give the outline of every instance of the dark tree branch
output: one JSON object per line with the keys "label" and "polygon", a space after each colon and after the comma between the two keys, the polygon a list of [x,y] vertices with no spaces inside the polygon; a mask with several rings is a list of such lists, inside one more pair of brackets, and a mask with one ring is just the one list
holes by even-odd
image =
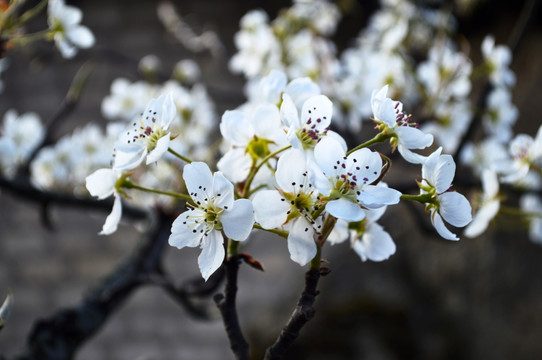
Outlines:
{"label": "dark tree branch", "polygon": [[225,295],[221,294],[217,294],[214,296],[214,300],[218,307],[222,316],[225,327],[230,343],[231,348],[237,360],[248,360],[250,359],[248,351],[249,347],[242,333],[239,322],[236,309],[237,279],[238,272],[241,261],[240,257],[237,255],[231,255],[224,263],[225,272],[226,276]]}
{"label": "dark tree branch", "polygon": [[267,349],[264,360],[270,360],[281,359],[287,350],[297,338],[304,325],[313,318],[315,311],[313,305],[319,292],[316,290],[320,276],[320,271],[316,269],[310,269],[305,276],[305,288],[297,305],[288,322],[281,332],[281,334],[273,345]]}
{"label": "dark tree branch", "polygon": [[161,213],[158,222],[154,230],[139,247],[134,254],[122,264],[99,286],[88,294],[77,306],[61,310],[48,319],[37,321],[29,337],[27,351],[16,359],[20,360],[58,360],[71,359],[80,346],[97,332],[113,313],[126,301],[136,288],[142,285],[144,275],[159,272],[162,255],[168,239],[171,221],[169,217]]}

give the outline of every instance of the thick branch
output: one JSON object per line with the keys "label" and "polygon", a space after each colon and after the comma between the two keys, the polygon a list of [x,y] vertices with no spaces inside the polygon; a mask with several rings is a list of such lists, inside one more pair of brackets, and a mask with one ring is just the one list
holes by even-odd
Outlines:
{"label": "thick branch", "polygon": [[98,287],[89,293],[79,304],[74,307],[61,310],[48,319],[37,321],[28,339],[28,348],[26,352],[18,357],[19,360],[66,360],[71,359],[80,346],[97,332],[107,320],[129,297],[135,289],[142,285],[146,274],[159,272],[161,258],[169,235],[170,219],[162,213],[155,229],[141,245],[134,254],[123,263]]}
{"label": "thick branch", "polygon": [[225,261],[224,265],[226,276],[225,295],[221,294],[215,295],[214,299],[221,313],[226,330],[230,343],[231,348],[237,360],[250,360],[248,351],[249,347],[242,333],[239,322],[236,309],[237,280],[237,276],[241,260],[238,255],[234,255]]}
{"label": "thick branch", "polygon": [[276,342],[266,350],[265,360],[281,359],[287,350],[297,338],[304,325],[313,318],[315,311],[313,307],[314,302],[319,292],[316,290],[320,276],[320,271],[317,269],[311,269],[306,273],[305,280],[305,288],[297,305],[288,322],[282,331]]}

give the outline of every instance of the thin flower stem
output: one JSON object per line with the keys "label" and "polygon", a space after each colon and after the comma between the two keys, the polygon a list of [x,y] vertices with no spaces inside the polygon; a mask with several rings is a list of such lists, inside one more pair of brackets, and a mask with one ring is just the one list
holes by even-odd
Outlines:
{"label": "thin flower stem", "polygon": [[361,144],[350,150],[346,153],[347,156],[356,151],[362,148],[364,148],[370,146],[374,144],[383,142],[387,140],[391,137],[391,135],[383,133],[379,133],[373,138]]}
{"label": "thin flower stem", "polygon": [[192,161],[186,157],[178,153],[172,149],[170,148],[168,148],[168,152],[172,154],[182,160],[190,164]]}
{"label": "thin flower stem", "polygon": [[250,191],[250,187],[255,176],[261,167],[270,159],[282,152],[292,147],[290,146],[292,145],[288,145],[275,151],[269,154],[263,158],[259,164],[252,169],[247,179],[245,186],[244,194],[243,194],[245,198],[248,198],[252,192]]}
{"label": "thin flower stem", "polygon": [[158,194],[165,195],[181,199],[186,201],[190,201],[193,199],[189,196],[190,195],[173,192],[163,191],[161,190],[148,188],[144,187],[134,184],[129,180],[125,179],[122,183],[122,187],[125,188],[131,189],[135,189],[146,192]]}
{"label": "thin flower stem", "polygon": [[517,208],[505,206],[501,206],[499,210],[499,213],[504,214],[523,217],[533,217],[542,218],[542,213],[530,212],[521,210]]}
{"label": "thin flower stem", "polygon": [[258,224],[254,224],[254,228],[272,233],[276,234],[284,238],[287,238],[289,234],[287,231],[284,231],[276,229],[266,229],[262,227],[262,226]]}
{"label": "thin flower stem", "polygon": [[20,46],[24,46],[32,42],[40,40],[47,40],[50,35],[50,31],[48,30],[44,30],[34,33],[30,34],[18,35],[14,35],[10,37],[10,41],[15,44]]}
{"label": "thin flower stem", "polygon": [[422,194],[416,195],[402,194],[400,198],[403,200],[408,200],[415,201],[419,202],[423,204],[429,203],[433,203],[437,200],[433,199],[433,198],[431,194]]}
{"label": "thin flower stem", "polygon": [[16,21],[14,26],[19,26],[23,24],[31,19],[35,16],[39,14],[47,5],[48,4],[48,0],[41,0],[38,4],[21,15],[21,17]]}

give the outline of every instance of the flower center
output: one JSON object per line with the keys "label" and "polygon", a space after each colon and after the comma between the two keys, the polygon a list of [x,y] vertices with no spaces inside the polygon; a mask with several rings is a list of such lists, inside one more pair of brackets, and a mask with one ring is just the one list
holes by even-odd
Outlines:
{"label": "flower center", "polygon": [[272,141],[256,136],[254,136],[252,140],[247,144],[246,151],[250,154],[251,158],[255,160],[263,158],[271,153],[269,149],[269,145]]}

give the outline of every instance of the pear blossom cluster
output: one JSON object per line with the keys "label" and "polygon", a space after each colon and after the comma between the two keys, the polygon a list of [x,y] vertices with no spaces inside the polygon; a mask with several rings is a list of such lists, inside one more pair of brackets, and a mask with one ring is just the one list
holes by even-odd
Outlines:
{"label": "pear blossom cluster", "polygon": [[[234,40],[238,51],[229,61],[230,70],[248,78],[245,88],[246,102],[216,118],[213,104],[199,78],[201,72],[194,61],[182,60],[174,67],[171,79],[162,83],[154,82],[161,60],[152,54],[142,58],[139,68],[146,80],[115,79],[101,105],[102,116],[109,121],[105,129],[91,123],[60,138],[55,144],[43,147],[45,131],[36,115],[7,112],[0,137],[2,176],[10,177],[33,155],[30,170],[33,185],[46,191],[69,190],[79,195],[87,193],[100,200],[113,198],[113,207],[99,234],[108,235],[117,231],[122,218],[123,203],[149,208],[158,203],[176,213],[168,243],[176,248],[199,247],[198,266],[205,281],[220,267],[225,258],[257,229],[284,237],[291,259],[303,267],[317,258],[325,244],[349,243],[361,260],[384,261],[397,251],[392,235],[379,223],[388,209],[402,201],[421,202],[436,233],[446,240],[459,240],[461,227],[468,238],[482,234],[502,208],[501,191],[510,185],[528,191],[521,201],[534,241],[540,240],[540,199],[536,192],[542,185],[542,126],[535,137],[512,131],[519,114],[513,103],[512,91],[515,81],[510,50],[489,35],[481,43],[482,64],[476,65],[450,34],[458,31],[450,12],[402,0],[382,0],[379,8],[371,15],[368,25],[340,55],[331,39],[343,15],[337,4],[323,0],[298,0],[272,20],[263,10],[252,10],[240,19],[240,29]],[[50,0],[47,12],[50,35],[65,59],[94,44],[94,35],[81,23],[82,11],[59,0]],[[469,199],[454,189],[456,162],[451,154],[464,145],[460,160],[480,180],[482,190]],[[410,168],[419,170],[410,193],[399,192],[385,177],[393,171],[391,159],[403,159]],[[482,77],[491,85],[483,112],[474,108],[471,97],[475,79]],[[460,143],[476,112],[481,114],[483,137],[478,143]],[[209,151],[215,139],[219,154]],[[387,151],[374,147],[376,143],[388,145]],[[374,125],[373,130],[362,126],[365,121]]]}

